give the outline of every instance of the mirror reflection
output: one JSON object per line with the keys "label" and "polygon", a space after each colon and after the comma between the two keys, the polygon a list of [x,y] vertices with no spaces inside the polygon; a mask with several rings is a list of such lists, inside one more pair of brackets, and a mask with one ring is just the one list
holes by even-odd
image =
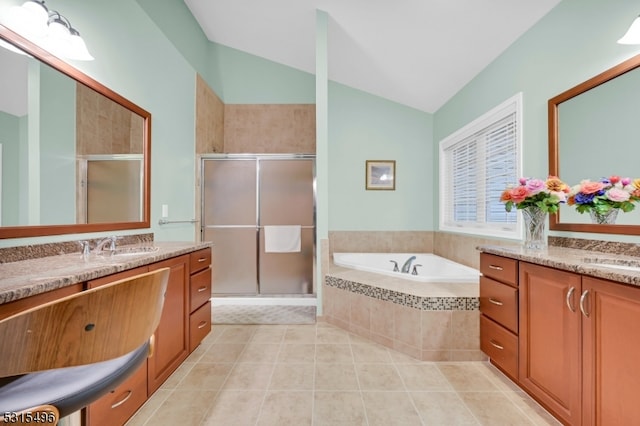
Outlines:
{"label": "mirror reflection", "polygon": [[[550,174],[559,175],[567,184],[575,185],[585,178],[594,181],[614,175],[632,178],[640,177],[637,159],[640,154],[640,120],[637,115],[640,110],[640,98],[636,93],[640,84],[640,57],[635,57],[549,100],[549,132]],[[550,229],[591,232],[640,234],[640,205],[630,212],[618,214],[616,223],[612,225],[593,225],[589,214],[579,214],[573,206],[563,205],[558,215],[550,218]]]}
{"label": "mirror reflection", "polygon": [[82,79],[57,69],[34,56],[14,52],[0,46],[0,134],[1,170],[0,237],[7,238],[3,233],[5,229],[12,229],[12,236],[23,236],[18,228],[40,227],[40,233],[27,235],[44,235],[61,233],[148,227],[148,142],[149,114],[75,70]]}

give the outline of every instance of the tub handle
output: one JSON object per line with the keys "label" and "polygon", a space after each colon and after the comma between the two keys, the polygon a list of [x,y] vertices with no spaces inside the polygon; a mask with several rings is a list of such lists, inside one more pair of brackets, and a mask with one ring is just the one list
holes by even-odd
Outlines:
{"label": "tub handle", "polygon": [[421,264],[416,264],[413,266],[412,275],[418,275],[417,267],[422,266]]}
{"label": "tub handle", "polygon": [[390,262],[394,264],[393,272],[400,272],[398,267],[398,263],[397,262],[393,260],[389,260]]}

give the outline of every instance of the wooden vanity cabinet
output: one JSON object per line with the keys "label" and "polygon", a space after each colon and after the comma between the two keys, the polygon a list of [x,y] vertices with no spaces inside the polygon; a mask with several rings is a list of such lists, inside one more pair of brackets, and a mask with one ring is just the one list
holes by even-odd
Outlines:
{"label": "wooden vanity cabinet", "polygon": [[190,299],[189,322],[189,353],[194,350],[211,330],[211,285],[212,281],[211,258],[211,249],[207,248],[190,254]]}
{"label": "wooden vanity cabinet", "polygon": [[640,323],[640,288],[591,277],[583,276],[582,281],[583,308],[582,321],[582,352],[583,374],[582,378],[583,418],[583,425],[628,425],[637,424],[640,417],[640,406],[637,395],[640,373],[638,358],[640,351],[639,327]]}
{"label": "wooden vanity cabinet", "polygon": [[488,355],[492,363],[511,378],[517,381],[518,369],[518,261],[485,253],[481,253],[480,269],[482,274],[480,278],[480,328],[481,350]]}
{"label": "wooden vanity cabinet", "polygon": [[582,392],[581,315],[579,305],[581,291],[581,275],[521,261],[519,266],[520,316],[519,357],[519,382],[522,387],[556,415],[566,424],[575,425],[582,425]]}
{"label": "wooden vanity cabinet", "polygon": [[148,396],[154,393],[161,385],[189,355],[189,275],[190,255],[183,255],[149,265],[149,272],[169,266],[170,272],[163,311],[158,328],[155,333],[154,355],[148,359]]}

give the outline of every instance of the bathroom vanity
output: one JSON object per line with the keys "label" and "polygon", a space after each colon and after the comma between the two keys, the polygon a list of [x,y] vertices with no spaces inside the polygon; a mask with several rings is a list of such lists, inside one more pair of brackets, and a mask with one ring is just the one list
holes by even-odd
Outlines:
{"label": "bathroom vanity", "polygon": [[638,257],[634,257],[553,246],[542,252],[533,252],[518,248],[481,246],[480,308],[481,312],[481,348],[495,365],[544,406],[563,423],[569,425],[634,424],[640,415],[636,392],[640,377],[637,358],[640,347],[637,328],[640,323],[640,266]]}
{"label": "bathroom vanity", "polygon": [[149,357],[142,367],[120,386],[83,410],[84,425],[123,425],[162,384],[200,343],[211,330],[211,243],[155,243],[152,250],[138,252],[134,250],[114,256],[103,256],[92,254],[85,260],[77,253],[60,255],[0,264],[0,319],[32,307],[78,292],[93,288],[142,273],[166,267],[171,268],[163,312],[158,328],[154,334],[155,344],[153,356]]}

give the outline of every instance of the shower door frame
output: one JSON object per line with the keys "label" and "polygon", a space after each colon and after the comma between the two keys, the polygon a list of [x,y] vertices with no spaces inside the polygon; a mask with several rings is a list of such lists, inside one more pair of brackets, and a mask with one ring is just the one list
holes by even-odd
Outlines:
{"label": "shower door frame", "polygon": [[[205,203],[204,164],[205,160],[247,160],[256,162],[256,215],[255,219],[256,279],[255,295],[242,295],[246,297],[279,297],[275,294],[260,294],[260,230],[262,229],[260,213],[260,160],[312,160],[312,195],[313,199],[312,218],[312,226],[302,226],[302,229],[313,228],[312,251],[312,267],[314,271],[317,260],[317,195],[316,154],[295,154],[291,153],[277,154],[231,153],[222,153],[220,154],[201,154],[199,163],[200,173],[200,241],[204,241],[205,229],[218,228],[237,228],[243,225],[205,225],[204,220]],[[312,272],[312,293],[286,294],[286,296],[307,297],[313,296],[317,293],[315,274]],[[238,295],[219,295],[216,297],[238,297]]]}

